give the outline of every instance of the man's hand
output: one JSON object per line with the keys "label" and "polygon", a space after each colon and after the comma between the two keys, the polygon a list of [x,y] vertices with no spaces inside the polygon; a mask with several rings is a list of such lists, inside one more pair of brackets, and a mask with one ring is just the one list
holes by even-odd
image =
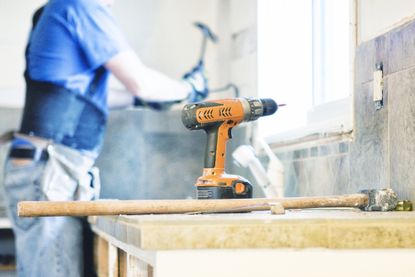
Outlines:
{"label": "man's hand", "polygon": [[151,108],[157,110],[164,110],[168,109],[174,104],[184,102],[195,102],[200,101],[206,98],[208,94],[208,87],[203,62],[201,62],[189,72],[184,75],[181,81],[170,78],[160,72],[145,66],[133,51],[125,51],[118,54],[105,63],[105,67],[113,73],[113,74],[136,99],[134,101],[134,106],[142,106]]}
{"label": "man's hand", "polygon": [[107,62],[106,62],[105,67],[110,70],[113,74],[133,96],[138,97],[146,102],[154,102],[187,101],[192,88],[189,82],[182,80],[175,80],[160,72],[144,65],[138,57],[133,51],[125,51],[119,53]]}
{"label": "man's hand", "polygon": [[201,101],[207,97],[209,92],[208,87],[208,83],[206,78],[204,66],[203,62],[201,62],[189,72],[184,75],[183,79],[191,85],[192,89],[192,91],[189,96],[188,101],[192,103],[193,102],[197,102]]}

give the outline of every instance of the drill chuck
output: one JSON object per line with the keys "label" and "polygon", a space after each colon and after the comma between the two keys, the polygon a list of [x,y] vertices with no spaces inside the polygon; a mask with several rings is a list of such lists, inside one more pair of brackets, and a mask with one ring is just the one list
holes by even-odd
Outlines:
{"label": "drill chuck", "polygon": [[263,99],[259,98],[240,98],[241,102],[244,108],[245,114],[244,121],[253,121],[258,119],[259,117],[271,115],[275,113],[277,111],[278,107],[277,103],[272,99],[264,98]]}

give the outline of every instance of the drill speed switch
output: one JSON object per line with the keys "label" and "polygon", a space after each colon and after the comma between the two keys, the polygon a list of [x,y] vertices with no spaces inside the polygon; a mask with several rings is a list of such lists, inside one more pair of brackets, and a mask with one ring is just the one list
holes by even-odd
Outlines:
{"label": "drill speed switch", "polygon": [[274,114],[277,110],[278,106],[274,100],[270,99],[246,98],[237,98],[235,99],[225,99],[208,101],[191,104],[186,105],[183,109],[182,114],[182,121],[186,128],[193,130],[203,129],[207,134],[203,175],[197,179],[196,185],[197,191],[197,198],[202,199],[243,198],[252,198],[252,185],[244,178],[240,176],[227,174],[225,172],[226,143],[231,137],[231,129],[242,122],[252,121],[256,120],[260,117]]}

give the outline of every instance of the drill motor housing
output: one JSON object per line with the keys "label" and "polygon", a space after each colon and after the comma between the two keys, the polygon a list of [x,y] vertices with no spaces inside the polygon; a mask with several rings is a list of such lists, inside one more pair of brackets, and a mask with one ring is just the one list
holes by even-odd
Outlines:
{"label": "drill motor housing", "polygon": [[273,114],[279,108],[273,99],[243,98],[234,98],[232,99],[226,99],[207,101],[185,105],[182,112],[182,122],[189,130],[204,130],[207,134],[207,140],[205,152],[203,175],[197,179],[196,186],[198,199],[250,198],[252,198],[252,186],[249,181],[240,176],[227,174],[225,172],[226,144],[227,140],[233,137],[231,133],[232,128],[244,121],[254,121],[260,117]]}

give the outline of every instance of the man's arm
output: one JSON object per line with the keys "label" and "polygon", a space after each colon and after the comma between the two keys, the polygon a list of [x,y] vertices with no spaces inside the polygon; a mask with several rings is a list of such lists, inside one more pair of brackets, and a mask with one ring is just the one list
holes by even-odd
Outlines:
{"label": "man's arm", "polygon": [[[183,100],[194,99],[193,95],[206,97],[207,93],[207,85],[202,70],[198,72],[203,78],[186,78],[181,81],[174,80],[159,72],[145,66],[131,48],[125,38],[108,8],[96,1],[75,1],[74,3],[78,4],[76,11],[76,20],[71,24],[75,25],[69,30],[73,30],[79,44],[84,53],[88,63],[93,68],[97,68],[102,65],[109,69],[113,74],[125,87],[130,92],[140,100],[147,102],[175,102]],[[199,93],[198,79],[204,80],[202,87],[206,89]],[[192,77],[198,74],[191,74]]]}
{"label": "man's arm", "polygon": [[124,85],[126,89],[134,95],[146,101],[167,101],[182,100],[187,98],[192,90],[192,86],[187,82],[174,80],[159,72],[145,66],[133,51],[123,51],[113,57],[105,63],[105,67],[112,72],[117,79]]}

